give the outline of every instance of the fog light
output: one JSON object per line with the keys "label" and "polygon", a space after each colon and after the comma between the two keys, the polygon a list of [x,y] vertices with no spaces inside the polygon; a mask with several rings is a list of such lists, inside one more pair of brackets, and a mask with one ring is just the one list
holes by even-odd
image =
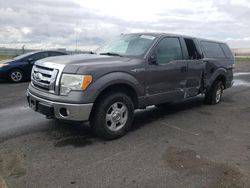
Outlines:
{"label": "fog light", "polygon": [[60,107],[59,112],[62,117],[66,117],[69,116],[69,111],[65,108],[61,108]]}

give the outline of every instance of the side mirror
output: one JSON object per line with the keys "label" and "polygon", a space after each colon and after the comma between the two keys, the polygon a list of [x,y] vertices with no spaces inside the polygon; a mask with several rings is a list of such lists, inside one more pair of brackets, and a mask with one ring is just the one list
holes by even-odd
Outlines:
{"label": "side mirror", "polygon": [[30,63],[34,62],[34,59],[33,58],[29,58],[28,57],[27,62]]}
{"label": "side mirror", "polygon": [[157,65],[157,59],[155,54],[152,54],[149,58],[149,64],[153,65]]}

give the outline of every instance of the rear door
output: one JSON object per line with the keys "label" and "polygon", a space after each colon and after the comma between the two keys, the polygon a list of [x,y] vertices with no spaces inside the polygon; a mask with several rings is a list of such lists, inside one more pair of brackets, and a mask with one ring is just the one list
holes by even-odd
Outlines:
{"label": "rear door", "polygon": [[199,92],[201,87],[203,74],[204,67],[203,69],[204,64],[202,58],[202,52],[197,40],[192,38],[183,38],[185,45],[186,49],[184,50],[184,54],[187,64],[187,70],[188,68],[187,77],[187,81],[186,85],[185,98],[191,97],[197,95]]}
{"label": "rear door", "polygon": [[146,85],[147,105],[153,104],[157,104],[165,102],[179,100],[184,97],[184,90],[185,82],[187,75],[187,63],[183,57],[183,50],[180,42],[180,38],[176,37],[163,37],[154,48],[151,53],[149,57],[149,61],[147,66],[146,77]]}

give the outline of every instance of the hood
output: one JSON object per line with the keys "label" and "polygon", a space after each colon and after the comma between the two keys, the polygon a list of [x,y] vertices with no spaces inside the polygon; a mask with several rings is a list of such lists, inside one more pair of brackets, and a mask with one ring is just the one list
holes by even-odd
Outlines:
{"label": "hood", "polygon": [[2,60],[1,59],[0,64],[5,64],[15,61],[12,59],[7,59],[6,60]]}
{"label": "hood", "polygon": [[92,54],[82,54],[78,55],[68,55],[51,57],[40,60],[40,61],[47,62],[51,62],[56,64],[71,65],[85,65],[87,64],[92,65],[108,63],[126,62],[130,60],[130,58],[124,57],[115,56],[111,56]]}
{"label": "hood", "polygon": [[37,62],[38,63],[44,63],[42,62],[48,63],[52,63],[56,66],[57,64],[61,65],[65,65],[63,72],[66,73],[77,73],[81,74],[86,71],[91,71],[102,68],[106,69],[109,68],[113,68],[123,66],[130,65],[130,62],[131,58],[115,56],[111,56],[92,54],[82,54],[80,55],[69,55],[52,57],[43,59]]}

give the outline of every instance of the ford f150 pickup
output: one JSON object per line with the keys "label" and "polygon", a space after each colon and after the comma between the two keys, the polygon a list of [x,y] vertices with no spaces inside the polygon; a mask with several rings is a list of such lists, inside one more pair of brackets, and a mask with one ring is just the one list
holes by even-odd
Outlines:
{"label": "ford f150 pickup", "polygon": [[124,34],[119,36],[90,54],[74,55],[47,58],[36,62],[32,70],[31,78],[31,82],[27,90],[27,97],[29,105],[32,109],[45,115],[49,118],[74,121],[90,121],[91,126],[97,135],[105,139],[113,139],[123,136],[129,129],[133,121],[134,109],[142,109],[150,105],[162,106],[166,103],[180,101],[201,94],[205,94],[205,101],[209,104],[216,104],[220,102],[224,90],[232,86],[233,82],[234,56],[226,43],[180,35],[159,33],[137,33],[135,34]]}

